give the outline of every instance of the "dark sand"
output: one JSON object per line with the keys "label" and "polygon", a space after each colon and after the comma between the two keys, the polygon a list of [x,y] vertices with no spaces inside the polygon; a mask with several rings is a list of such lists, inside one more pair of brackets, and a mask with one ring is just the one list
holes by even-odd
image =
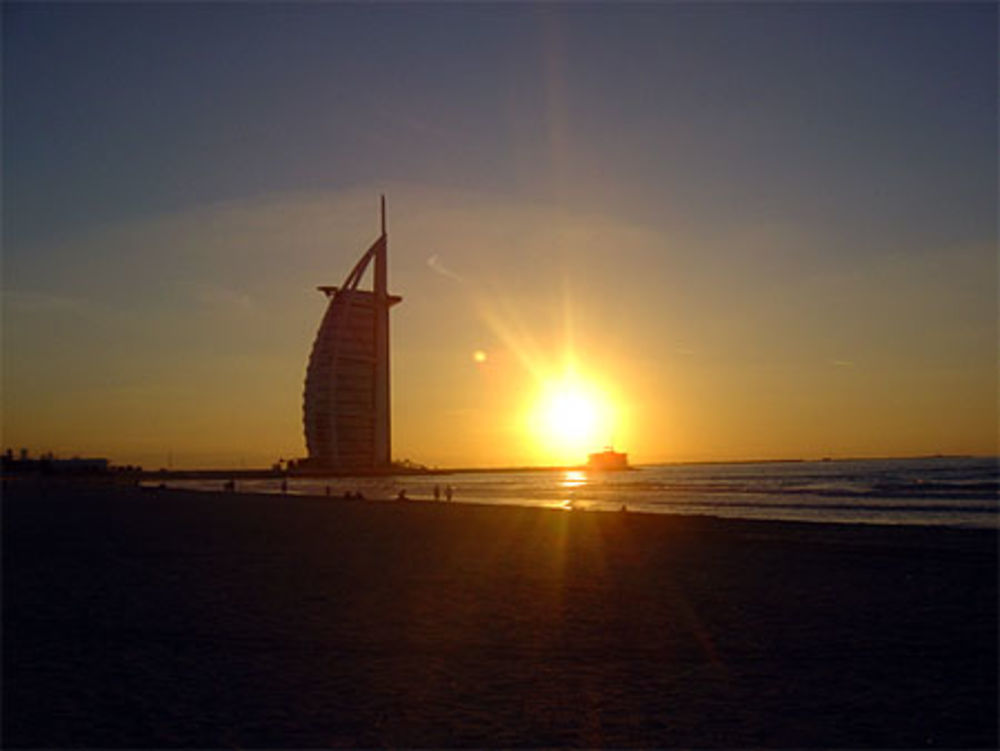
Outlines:
{"label": "dark sand", "polygon": [[7,747],[632,746],[997,747],[997,536],[994,532],[810,525],[416,503],[408,504],[194,493],[18,481],[6,484],[3,503],[3,745]]}

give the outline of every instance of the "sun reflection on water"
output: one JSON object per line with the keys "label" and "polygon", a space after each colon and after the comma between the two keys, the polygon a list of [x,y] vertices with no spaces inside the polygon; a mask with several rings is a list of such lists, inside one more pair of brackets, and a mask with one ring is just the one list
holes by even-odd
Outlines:
{"label": "sun reflection on water", "polygon": [[577,488],[586,485],[587,479],[585,472],[577,470],[567,470],[560,484],[561,488]]}

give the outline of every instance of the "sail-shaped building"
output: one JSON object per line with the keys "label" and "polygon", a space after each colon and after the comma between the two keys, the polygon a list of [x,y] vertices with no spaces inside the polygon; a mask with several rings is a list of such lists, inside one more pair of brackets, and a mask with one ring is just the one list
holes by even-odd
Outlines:
{"label": "sail-shaped building", "polygon": [[[317,287],[330,298],[308,361],[304,392],[303,415],[308,458],[304,464],[311,469],[370,472],[389,469],[391,461],[389,309],[402,299],[388,293],[387,242],[385,215],[385,196],[381,200],[381,234],[357,262],[340,287],[326,286]],[[369,266],[373,267],[373,285],[371,291],[357,288]]]}

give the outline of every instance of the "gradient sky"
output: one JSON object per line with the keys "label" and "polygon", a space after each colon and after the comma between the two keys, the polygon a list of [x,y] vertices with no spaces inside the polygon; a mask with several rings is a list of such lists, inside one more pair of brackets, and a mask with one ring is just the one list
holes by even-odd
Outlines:
{"label": "gradient sky", "polygon": [[529,427],[537,390],[571,363],[578,376],[603,393],[613,413],[605,432],[636,461],[997,452],[997,6],[993,3],[697,4],[575,5],[3,4],[3,442],[6,447],[97,455],[148,466],[257,466],[304,454],[300,405],[306,361],[326,301],[314,286],[339,283],[378,233],[377,195],[388,194],[391,290],[405,299],[393,312],[394,456],[432,465],[514,465],[584,458],[560,455]]}

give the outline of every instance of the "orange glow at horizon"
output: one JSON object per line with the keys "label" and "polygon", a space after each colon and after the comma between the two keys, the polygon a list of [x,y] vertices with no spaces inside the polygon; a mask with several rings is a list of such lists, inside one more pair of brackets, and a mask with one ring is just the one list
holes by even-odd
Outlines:
{"label": "orange glow at horizon", "polygon": [[[948,265],[905,265],[870,258],[856,277],[808,278],[794,300],[765,299],[755,293],[771,278],[735,258],[736,275],[696,274],[684,284],[651,268],[620,265],[605,249],[631,247],[641,258],[656,258],[668,239],[679,260],[716,246],[701,237],[571,213],[562,216],[527,205],[401,188],[400,203],[411,215],[395,233],[400,250],[434,246],[462,275],[402,266],[391,277],[407,299],[392,315],[393,457],[435,467],[577,465],[610,442],[635,464],[681,461],[997,453],[996,378],[994,325],[982,322],[966,291],[974,279],[986,280],[979,245],[950,256]],[[84,236],[72,242],[73,258],[92,258],[110,250],[121,259],[140,243],[165,264],[177,262],[175,247],[219,247],[199,283],[177,282],[177,309],[141,308],[139,298],[123,297],[113,307],[57,287],[44,296],[22,290],[5,293],[5,446],[61,455],[107,456],[119,464],[182,468],[269,467],[277,460],[302,457],[301,393],[306,359],[323,307],[311,287],[330,247],[357,248],[371,228],[351,229],[370,199],[323,194],[284,201],[250,201]],[[268,259],[271,247],[291,236],[303,249],[294,262],[255,277],[239,261],[247,251]],[[777,260],[793,255],[792,238],[764,233],[751,247],[777,247]],[[580,386],[585,398],[542,401],[548,384]],[[118,265],[68,269],[111,285]],[[258,217],[263,229],[247,239],[246,216]],[[732,319],[734,303],[755,312],[751,319]],[[143,284],[100,288],[110,298],[117,289],[138,293]],[[884,321],[877,316],[888,299],[894,304]],[[142,272],[145,286],[155,283],[154,271]],[[838,304],[849,292],[857,307]]]}

